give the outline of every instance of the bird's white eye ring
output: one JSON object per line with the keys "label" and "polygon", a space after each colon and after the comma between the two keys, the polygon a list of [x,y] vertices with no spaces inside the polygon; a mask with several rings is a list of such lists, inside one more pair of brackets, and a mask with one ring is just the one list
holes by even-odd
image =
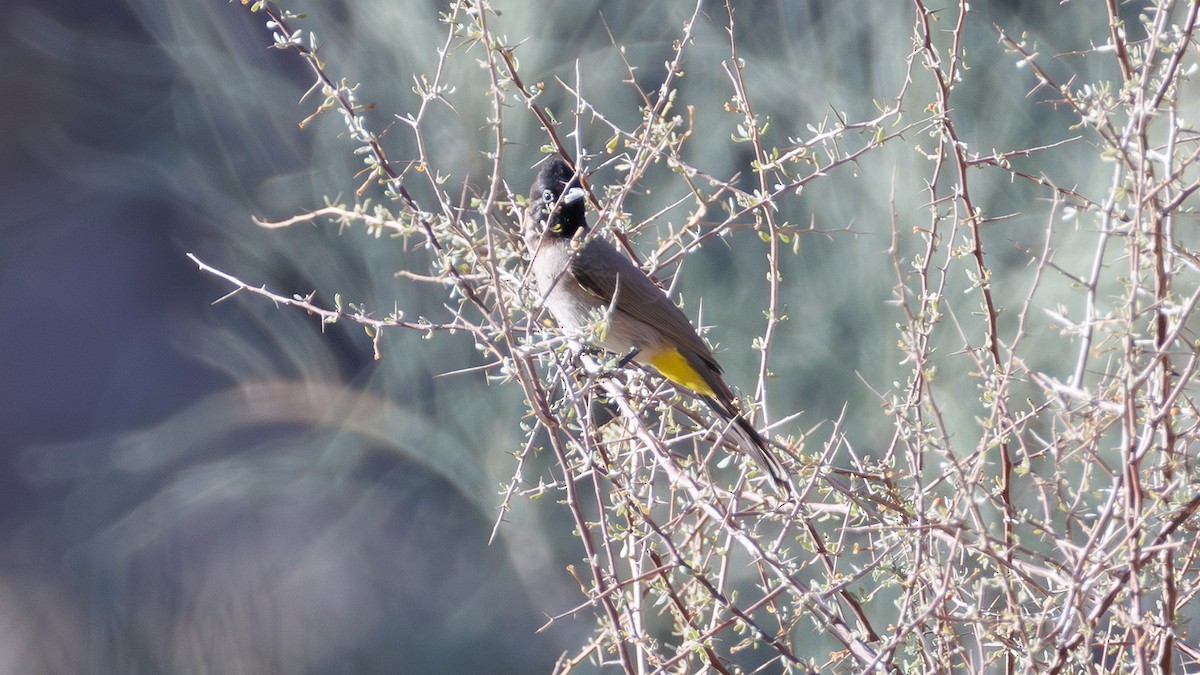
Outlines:
{"label": "bird's white eye ring", "polygon": [[546,204],[550,204],[555,201],[555,197],[552,191],[548,189],[543,191],[543,200]]}

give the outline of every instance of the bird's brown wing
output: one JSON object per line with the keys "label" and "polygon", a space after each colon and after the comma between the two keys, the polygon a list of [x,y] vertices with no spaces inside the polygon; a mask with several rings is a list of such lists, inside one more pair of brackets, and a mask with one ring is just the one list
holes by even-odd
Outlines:
{"label": "bird's brown wing", "polygon": [[606,305],[611,305],[614,294],[618,295],[615,307],[617,311],[656,329],[663,334],[666,342],[676,347],[706,379],[713,388],[724,396],[729,390],[720,377],[721,369],[712,353],[683,313],[648,276],[627,257],[602,239],[591,239],[571,260],[569,271],[583,288],[596,296]]}
{"label": "bird's brown wing", "polygon": [[737,409],[733,393],[721,376],[721,370],[711,351],[679,308],[629,259],[603,240],[592,239],[573,257],[568,270],[583,289],[593,294],[606,305],[613,305],[613,295],[618,295],[614,310],[656,329],[663,334],[666,342],[676,348],[701,375],[717,396],[700,395],[717,415],[732,423],[738,444],[770,479],[777,490],[787,493],[791,490],[786,471],[771,451],[767,442]]}

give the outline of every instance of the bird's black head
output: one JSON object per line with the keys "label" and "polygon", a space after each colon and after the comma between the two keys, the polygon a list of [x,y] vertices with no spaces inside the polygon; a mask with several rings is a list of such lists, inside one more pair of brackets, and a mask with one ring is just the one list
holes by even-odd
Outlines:
{"label": "bird's black head", "polygon": [[581,187],[578,177],[563,159],[557,156],[551,156],[546,160],[532,186],[530,195],[532,220],[539,231],[551,236],[570,238],[587,226],[585,193]]}

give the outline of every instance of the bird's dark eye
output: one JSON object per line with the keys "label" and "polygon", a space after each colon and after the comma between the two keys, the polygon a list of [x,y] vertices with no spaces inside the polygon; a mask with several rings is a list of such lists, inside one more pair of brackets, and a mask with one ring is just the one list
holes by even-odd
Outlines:
{"label": "bird's dark eye", "polygon": [[546,204],[550,204],[554,203],[555,199],[554,195],[552,191],[548,189],[543,191],[543,200]]}

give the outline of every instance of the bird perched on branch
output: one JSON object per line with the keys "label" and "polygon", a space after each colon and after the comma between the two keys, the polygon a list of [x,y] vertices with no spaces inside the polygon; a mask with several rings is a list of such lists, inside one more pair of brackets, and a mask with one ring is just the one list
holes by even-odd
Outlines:
{"label": "bird perched on branch", "polygon": [[600,237],[587,238],[586,199],[577,174],[561,157],[551,156],[543,165],[532,186],[526,228],[533,252],[532,269],[545,304],[560,325],[570,330],[583,330],[601,321],[596,340],[606,350],[626,355],[623,364],[632,361],[650,365],[672,382],[699,395],[733,433],[741,449],[750,456],[779,492],[791,490],[783,467],[770,449],[768,444],[739,410],[733,393],[722,377],[722,370],[712,352],[680,309],[633,261]]}

